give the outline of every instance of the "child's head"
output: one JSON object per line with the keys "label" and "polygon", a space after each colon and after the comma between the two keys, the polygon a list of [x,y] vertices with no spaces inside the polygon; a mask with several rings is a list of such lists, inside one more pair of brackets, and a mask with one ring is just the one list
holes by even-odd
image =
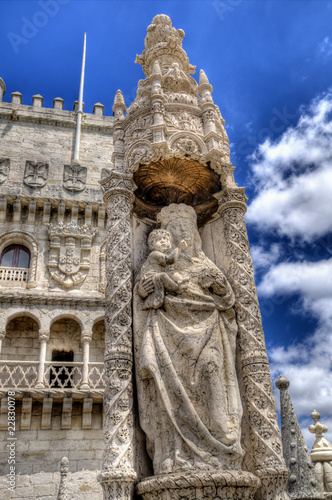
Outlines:
{"label": "child's head", "polygon": [[156,229],[151,232],[148,238],[148,244],[149,248],[152,252],[156,250],[164,253],[168,251],[171,247],[170,233],[166,230],[162,229]]}

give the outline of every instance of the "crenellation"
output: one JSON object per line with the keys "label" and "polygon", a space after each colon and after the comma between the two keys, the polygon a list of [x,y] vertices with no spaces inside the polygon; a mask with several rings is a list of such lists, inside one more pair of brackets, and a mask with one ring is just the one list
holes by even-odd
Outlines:
{"label": "crenellation", "polygon": [[22,94],[20,92],[16,91],[11,93],[11,97],[12,101],[11,101],[13,105],[21,105],[22,103]]}
{"label": "crenellation", "polygon": [[95,103],[93,109],[93,113],[97,116],[102,116],[104,112],[104,105],[98,102],[99,103]]}
{"label": "crenellation", "polygon": [[32,97],[33,104],[33,108],[41,108],[43,105],[43,97],[39,94],[37,94]]}
{"label": "crenellation", "polygon": [[55,110],[59,110],[62,111],[64,106],[64,100],[62,98],[58,97],[53,99],[53,106]]}

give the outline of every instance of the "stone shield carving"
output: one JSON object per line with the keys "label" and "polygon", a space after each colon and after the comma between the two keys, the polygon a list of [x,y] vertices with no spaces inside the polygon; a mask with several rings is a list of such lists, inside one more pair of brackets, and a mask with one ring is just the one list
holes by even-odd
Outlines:
{"label": "stone shield carving", "polygon": [[0,159],[0,184],[4,183],[6,181],[10,168],[10,159],[8,158],[6,159]]}
{"label": "stone shield carving", "polygon": [[27,161],[26,163],[24,177],[24,183],[30,187],[35,188],[39,188],[44,186],[47,182],[48,176],[49,165],[43,162],[39,162],[35,163],[31,161]]}
{"label": "stone shield carving", "polygon": [[79,226],[74,223],[65,224],[61,223],[58,225],[49,224],[50,249],[48,266],[50,273],[54,280],[66,287],[71,287],[84,281],[90,269],[90,260],[91,246],[93,239],[98,231],[85,225]]}
{"label": "stone shield carving", "polygon": [[86,186],[87,168],[76,165],[65,165],[64,167],[63,182],[63,186],[68,190],[76,192],[79,192],[84,190]]}

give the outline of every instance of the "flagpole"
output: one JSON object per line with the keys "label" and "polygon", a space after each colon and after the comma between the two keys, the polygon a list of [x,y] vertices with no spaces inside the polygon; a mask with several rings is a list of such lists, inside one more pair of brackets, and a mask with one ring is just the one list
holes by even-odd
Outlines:
{"label": "flagpole", "polygon": [[80,137],[81,135],[81,126],[83,111],[83,96],[84,80],[85,70],[86,48],[86,33],[84,33],[84,37],[83,52],[82,60],[81,77],[80,82],[79,97],[77,117],[76,133],[75,142],[75,146],[73,162],[79,164]]}

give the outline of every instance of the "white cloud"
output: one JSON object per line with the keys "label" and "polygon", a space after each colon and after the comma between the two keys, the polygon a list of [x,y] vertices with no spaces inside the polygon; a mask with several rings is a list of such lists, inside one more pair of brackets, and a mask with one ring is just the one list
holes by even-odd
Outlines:
{"label": "white cloud", "polygon": [[318,301],[318,304],[307,305],[316,312],[320,299],[325,299],[332,298],[332,258],[315,262],[282,262],[270,268],[263,278],[259,285],[258,290],[263,297],[270,297],[277,293],[285,293],[290,294],[295,293],[299,293],[307,300]]}
{"label": "white cloud", "polygon": [[313,315],[317,320],[318,326],[311,336],[299,342],[295,342],[287,347],[277,346],[269,351],[272,379],[274,380],[281,374],[287,377],[291,383],[289,392],[305,438],[310,447],[314,440],[307,428],[310,423],[310,414],[315,409],[321,413],[323,423],[329,426],[332,432],[332,297],[332,259],[315,262],[280,263],[271,267],[262,280],[258,288],[260,295],[264,297],[273,297],[278,294],[289,295],[296,293],[301,295],[301,313]]}
{"label": "white cloud", "polygon": [[321,53],[328,56],[332,55],[332,42],[328,36],[327,35],[319,45],[319,49]]}
{"label": "white cloud", "polygon": [[257,195],[249,206],[246,218],[248,222],[256,225],[262,230],[276,230],[281,235],[285,235],[289,237],[299,237],[306,241],[311,241],[316,237],[324,235],[332,230],[332,92],[319,99],[314,100],[308,108],[301,108],[301,116],[296,126],[288,128],[276,141],[266,140],[260,145],[250,159],[253,176],[252,180],[257,190]]}
{"label": "white cloud", "polygon": [[268,268],[277,262],[280,256],[281,252],[280,245],[274,242],[269,249],[270,250],[265,250],[262,246],[256,245],[252,245],[250,249],[252,259],[255,270],[264,269]]}

